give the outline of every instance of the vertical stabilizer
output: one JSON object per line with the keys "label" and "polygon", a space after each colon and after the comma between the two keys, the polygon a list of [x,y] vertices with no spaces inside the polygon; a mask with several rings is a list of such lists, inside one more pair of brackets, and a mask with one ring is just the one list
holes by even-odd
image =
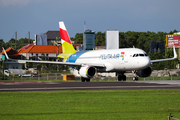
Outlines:
{"label": "vertical stabilizer", "polygon": [[59,27],[60,31],[61,41],[63,53],[75,53],[76,51],[73,46],[72,44],[69,36],[64,23],[62,20],[60,23],[59,21]]}

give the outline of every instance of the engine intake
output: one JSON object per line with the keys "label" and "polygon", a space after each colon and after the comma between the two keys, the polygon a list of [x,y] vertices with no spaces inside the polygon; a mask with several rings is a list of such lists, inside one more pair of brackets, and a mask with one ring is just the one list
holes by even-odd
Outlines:
{"label": "engine intake", "polygon": [[79,72],[80,76],[81,76],[85,78],[90,78],[94,77],[97,71],[95,67],[89,66],[84,66],[80,68]]}
{"label": "engine intake", "polygon": [[147,77],[151,75],[152,71],[153,70],[149,67],[147,67],[147,68],[142,70],[138,70],[136,74],[140,77]]}

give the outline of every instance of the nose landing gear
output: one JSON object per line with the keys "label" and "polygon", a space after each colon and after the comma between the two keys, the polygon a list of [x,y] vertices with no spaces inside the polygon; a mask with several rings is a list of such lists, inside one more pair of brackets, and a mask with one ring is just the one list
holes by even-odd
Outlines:
{"label": "nose landing gear", "polygon": [[132,71],[134,74],[133,81],[138,81],[138,77],[136,73],[136,70]]}

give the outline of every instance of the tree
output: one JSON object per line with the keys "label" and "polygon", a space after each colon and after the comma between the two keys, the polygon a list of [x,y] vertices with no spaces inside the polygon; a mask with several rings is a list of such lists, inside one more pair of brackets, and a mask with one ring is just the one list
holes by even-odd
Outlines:
{"label": "tree", "polygon": [[[18,40],[16,40],[13,38],[12,37],[9,41],[3,44],[4,48],[6,49],[10,47],[11,47],[17,50],[28,44],[28,40],[29,42],[28,38],[22,38]],[[30,44],[32,44],[34,40],[32,39],[30,39]]]}
{"label": "tree", "polygon": [[173,34],[178,32],[175,28],[174,30],[169,32],[169,34]]}
{"label": "tree", "polygon": [[71,38],[72,41],[75,41],[75,44],[83,44],[83,33],[77,33],[75,36],[75,38]]}
{"label": "tree", "polygon": [[105,46],[106,45],[105,32],[104,33],[100,32],[97,32],[95,35],[95,45],[98,46]]}

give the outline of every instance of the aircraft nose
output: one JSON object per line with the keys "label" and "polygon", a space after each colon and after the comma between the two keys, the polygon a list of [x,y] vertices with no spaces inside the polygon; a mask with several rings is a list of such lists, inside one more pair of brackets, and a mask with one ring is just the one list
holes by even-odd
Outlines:
{"label": "aircraft nose", "polygon": [[150,62],[151,64],[150,59],[151,58],[147,57],[145,58],[144,58],[140,64],[141,64],[143,68],[148,68],[146,67],[150,66]]}
{"label": "aircraft nose", "polygon": [[149,57],[147,57],[143,59],[142,65],[145,67],[146,67],[150,66],[151,62]]}

